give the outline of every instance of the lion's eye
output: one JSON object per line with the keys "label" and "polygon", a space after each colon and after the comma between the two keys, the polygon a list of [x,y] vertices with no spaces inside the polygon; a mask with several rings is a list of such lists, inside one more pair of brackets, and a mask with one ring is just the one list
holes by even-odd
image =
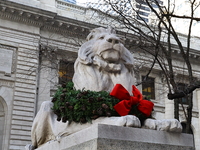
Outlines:
{"label": "lion's eye", "polygon": [[115,44],[118,44],[120,42],[117,40],[115,40]]}
{"label": "lion's eye", "polygon": [[87,39],[91,40],[93,37],[93,35],[92,35]]}
{"label": "lion's eye", "polygon": [[98,39],[104,39],[104,36],[102,36]]}

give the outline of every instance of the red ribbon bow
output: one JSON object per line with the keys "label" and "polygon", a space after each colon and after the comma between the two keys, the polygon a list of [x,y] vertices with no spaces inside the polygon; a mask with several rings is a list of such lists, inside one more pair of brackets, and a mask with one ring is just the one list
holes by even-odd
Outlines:
{"label": "red ribbon bow", "polygon": [[132,86],[132,90],[133,96],[130,96],[129,92],[120,84],[116,84],[112,91],[111,91],[110,95],[115,97],[121,100],[121,101],[114,106],[114,108],[118,113],[121,117],[122,116],[128,115],[133,105],[134,105],[138,104],[137,109],[141,112],[147,117],[150,116],[153,109],[154,104],[150,101],[146,100],[143,100],[142,97],[143,97],[139,90],[133,85]]}

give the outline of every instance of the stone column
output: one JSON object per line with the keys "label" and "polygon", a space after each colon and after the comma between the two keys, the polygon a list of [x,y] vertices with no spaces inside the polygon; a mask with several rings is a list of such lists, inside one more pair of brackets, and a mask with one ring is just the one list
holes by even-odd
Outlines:
{"label": "stone column", "polygon": [[[196,135],[195,136],[195,140],[194,138],[195,142],[196,149],[199,149],[200,147],[200,116],[199,114],[198,123],[198,128],[197,128],[195,133]],[[198,108],[197,106],[199,113],[200,111],[200,89],[197,89],[196,92],[196,96],[197,102]]]}
{"label": "stone column", "polygon": [[[169,100],[166,96],[165,98],[165,119],[170,119],[174,118],[174,101],[173,100]],[[167,95],[167,94],[168,93],[164,94]]]}
{"label": "stone column", "polygon": [[[197,89],[196,92],[196,97],[197,95],[196,99],[197,99],[198,110],[200,113],[200,89]],[[200,119],[200,116],[199,117]]]}
{"label": "stone column", "polygon": [[39,75],[38,88],[38,93],[37,106],[37,111],[36,109],[37,113],[40,107],[42,102],[45,101],[50,101],[50,89],[51,73],[51,65],[50,61],[44,58],[42,58],[41,61],[39,68],[39,73],[38,77]]}

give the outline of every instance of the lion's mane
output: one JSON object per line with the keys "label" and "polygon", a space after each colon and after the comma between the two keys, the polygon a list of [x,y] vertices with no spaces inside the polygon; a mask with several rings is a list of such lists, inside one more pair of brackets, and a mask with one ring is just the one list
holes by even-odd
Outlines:
{"label": "lion's mane", "polygon": [[106,91],[110,92],[114,86],[114,85],[118,83],[123,85],[130,92],[131,85],[135,84],[135,80],[133,70],[133,56],[124,46],[120,38],[116,35],[115,30],[110,28],[104,29],[106,28],[97,28],[92,30],[90,34],[87,37],[87,41],[80,48],[78,52],[78,57],[75,63],[74,68],[75,72],[73,78],[73,82],[76,89],[83,89],[97,91]]}

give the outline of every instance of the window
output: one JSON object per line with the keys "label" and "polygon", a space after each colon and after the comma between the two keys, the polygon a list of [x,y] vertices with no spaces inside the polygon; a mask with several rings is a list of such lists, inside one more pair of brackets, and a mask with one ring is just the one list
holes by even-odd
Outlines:
{"label": "window", "polygon": [[150,8],[148,7],[143,6],[138,4],[136,4],[136,8],[141,9],[146,11],[150,11]]}
{"label": "window", "polygon": [[145,18],[140,18],[142,17],[137,16],[137,19],[143,21],[148,22],[149,19]]}
{"label": "window", "polygon": [[[139,17],[138,15],[137,19],[142,20],[147,22],[149,21],[148,17],[151,11],[152,11],[148,5],[146,1],[142,0],[135,0],[136,4],[136,7],[138,10]],[[151,6],[155,9],[156,8],[158,8],[157,4],[153,1],[150,0],[149,2]],[[161,7],[163,5],[163,1],[159,0],[156,2],[158,2]]]}
{"label": "window", "polygon": [[76,0],[64,0],[64,1],[74,4],[76,4]]}
{"label": "window", "polygon": [[155,85],[154,80],[156,79],[149,77],[145,79],[145,76],[142,76],[142,82],[143,80],[142,87],[142,94],[148,99],[155,99],[155,88],[154,83]]}
{"label": "window", "polygon": [[149,13],[143,12],[140,11],[139,14],[144,16],[148,17]]}
{"label": "window", "polygon": [[59,73],[58,71],[59,75],[59,84],[66,83],[64,82],[72,81],[72,80],[74,73],[74,62],[72,62],[61,60],[59,66]]}

